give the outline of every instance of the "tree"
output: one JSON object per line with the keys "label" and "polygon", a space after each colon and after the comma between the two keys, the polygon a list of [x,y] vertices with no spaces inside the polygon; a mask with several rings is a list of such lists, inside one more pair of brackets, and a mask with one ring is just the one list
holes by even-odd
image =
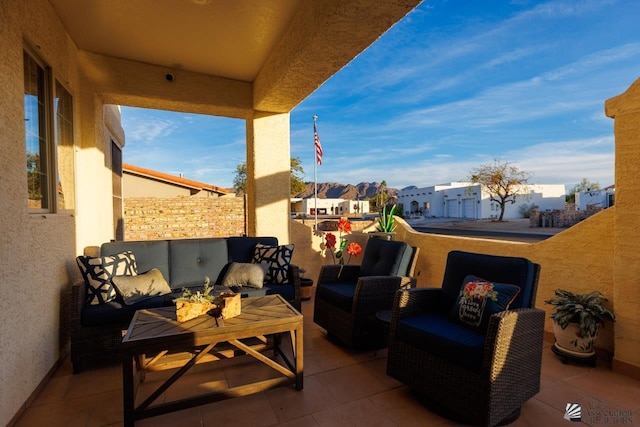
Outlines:
{"label": "tree", "polygon": [[576,184],[569,192],[566,197],[566,203],[575,203],[575,197],[576,193],[594,190],[600,190],[600,184],[597,182],[590,182],[587,178],[583,178],[580,183]]}
{"label": "tree", "polygon": [[387,203],[389,198],[386,180],[382,180],[377,192],[373,197],[369,199],[370,206],[372,210],[377,211],[381,213],[383,208]]}
{"label": "tree", "polygon": [[503,221],[504,214],[507,203],[514,204],[519,196],[526,198],[528,197],[528,190],[526,187],[531,177],[530,173],[521,170],[507,162],[502,163],[498,159],[494,159],[493,163],[485,164],[471,171],[470,181],[476,184],[480,184],[483,190],[487,192],[490,196],[490,200],[498,203],[500,207],[500,215],[498,221]]}
{"label": "tree", "polygon": [[[304,178],[304,171],[301,160],[297,158],[291,158],[290,162],[291,168],[290,170],[291,174],[291,183],[290,194],[296,194],[302,192],[307,187],[303,180]],[[235,174],[233,182],[233,186],[237,193],[244,193],[246,189],[247,176],[246,161],[236,166]]]}

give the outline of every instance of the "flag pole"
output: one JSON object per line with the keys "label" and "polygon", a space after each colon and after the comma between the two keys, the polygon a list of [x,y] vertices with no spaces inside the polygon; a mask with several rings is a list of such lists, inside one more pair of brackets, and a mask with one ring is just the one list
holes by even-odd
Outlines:
{"label": "flag pole", "polygon": [[317,201],[317,166],[318,160],[317,162],[318,157],[317,150],[317,132],[316,123],[318,116],[314,114],[313,118],[314,124],[314,218],[315,216],[314,225],[314,230],[317,231],[318,229],[318,221],[317,214],[318,216]]}

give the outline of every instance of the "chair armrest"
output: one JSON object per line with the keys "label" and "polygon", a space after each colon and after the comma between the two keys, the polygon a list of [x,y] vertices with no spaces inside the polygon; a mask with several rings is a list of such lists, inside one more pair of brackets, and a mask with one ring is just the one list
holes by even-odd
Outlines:
{"label": "chair armrest", "polygon": [[360,265],[322,265],[317,283],[319,287],[322,283],[343,282],[351,282],[355,283],[358,279],[360,272]]}
{"label": "chair armrest", "polygon": [[405,289],[416,288],[417,284],[417,280],[415,277],[409,276],[401,276],[401,286],[400,284],[401,289]]}
{"label": "chair armrest", "polygon": [[374,314],[380,310],[391,310],[395,292],[400,288],[401,282],[401,277],[397,276],[364,276],[357,279],[351,314],[358,315]]}
{"label": "chair armrest", "polygon": [[534,308],[522,308],[513,310],[508,310],[492,315],[489,321],[486,338],[483,361],[483,375],[498,376],[507,380],[511,374],[518,381],[524,381],[523,376],[530,372],[537,373],[539,379],[543,345],[545,311]]}
{"label": "chair armrest", "polygon": [[415,315],[427,313],[436,311],[440,304],[442,288],[412,288],[410,289],[400,289],[395,293],[394,302],[392,308],[392,314],[390,328],[391,337],[395,337],[395,333],[398,321],[403,318]]}
{"label": "chair armrest", "polygon": [[287,273],[288,282],[294,287],[294,297],[293,306],[299,311],[301,311],[301,284],[300,277],[299,266],[290,263]]}

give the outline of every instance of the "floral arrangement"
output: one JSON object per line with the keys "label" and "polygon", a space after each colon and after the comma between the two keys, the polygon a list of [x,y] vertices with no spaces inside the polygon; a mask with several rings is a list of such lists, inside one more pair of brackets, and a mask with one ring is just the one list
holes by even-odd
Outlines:
{"label": "floral arrangement", "polygon": [[352,256],[357,256],[362,252],[362,248],[358,243],[354,242],[349,243],[346,235],[351,234],[352,226],[350,222],[347,218],[341,218],[338,222],[338,227],[339,237],[332,233],[325,233],[325,245],[326,249],[331,255],[332,260],[334,264],[344,265],[345,263],[344,255],[345,251],[349,256],[346,262],[348,264]]}
{"label": "floral arrangement", "polygon": [[466,284],[464,288],[461,292],[462,299],[469,300],[476,298],[481,299],[487,298],[493,301],[497,301],[497,293],[494,289],[494,285],[491,283],[483,281],[471,281]]}

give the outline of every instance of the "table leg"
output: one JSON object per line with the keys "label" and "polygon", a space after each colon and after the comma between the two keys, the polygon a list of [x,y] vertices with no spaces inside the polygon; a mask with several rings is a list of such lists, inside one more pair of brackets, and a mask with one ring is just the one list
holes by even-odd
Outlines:
{"label": "table leg", "polygon": [[125,356],[122,363],[123,381],[123,399],[124,421],[124,427],[133,427],[135,422],[134,415],[135,394],[134,383],[134,361],[132,357]]}
{"label": "table leg", "polygon": [[295,330],[295,358],[296,380],[296,390],[303,390],[303,350],[304,346],[303,341],[303,330],[301,326],[300,328]]}

